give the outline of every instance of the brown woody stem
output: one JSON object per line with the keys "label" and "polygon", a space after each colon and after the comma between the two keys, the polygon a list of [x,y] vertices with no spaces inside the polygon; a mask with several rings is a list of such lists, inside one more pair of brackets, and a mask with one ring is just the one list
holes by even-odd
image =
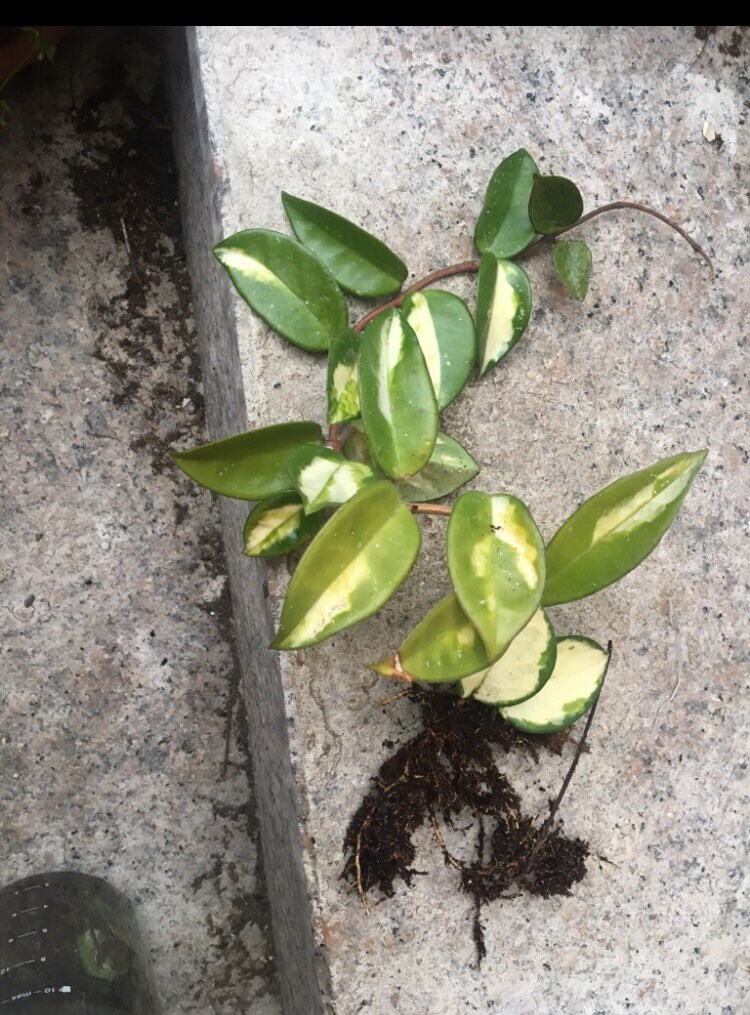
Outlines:
{"label": "brown woody stem", "polygon": [[451,507],[444,505],[435,505],[428,503],[411,503],[407,505],[414,514],[429,514],[447,516],[451,514]]}

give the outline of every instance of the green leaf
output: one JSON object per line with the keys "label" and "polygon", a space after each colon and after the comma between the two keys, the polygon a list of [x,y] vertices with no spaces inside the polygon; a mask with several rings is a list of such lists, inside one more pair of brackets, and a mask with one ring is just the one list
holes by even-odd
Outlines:
{"label": "green leaf", "polygon": [[487,665],[487,654],[480,636],[462,609],[455,594],[449,594],[435,605],[405,641],[396,654],[377,663],[372,664],[370,668],[384,675],[406,680],[415,680],[427,682],[452,682]]}
{"label": "green leaf", "polygon": [[460,694],[465,697],[472,695],[479,701],[500,706],[506,706],[522,702],[538,693],[550,677],[554,669],[557,653],[557,643],[553,627],[543,610],[539,609],[511,643],[504,655],[487,669],[464,679],[461,683]]}
{"label": "green leaf", "polygon": [[579,302],[583,302],[587,292],[592,262],[591,251],[583,241],[559,241],[554,244],[552,253],[555,266],[559,279]]}
{"label": "green leaf", "polygon": [[463,388],[469,378],[476,354],[476,337],[473,319],[464,302],[452,293],[436,290],[409,295],[404,302],[402,311],[408,323],[417,336],[429,370],[439,409],[443,409],[453,401]]}
{"label": "green leaf", "polygon": [[306,513],[311,514],[327,507],[345,503],[364,486],[377,481],[375,473],[367,465],[349,461],[333,450],[313,444],[307,444],[294,449],[287,457],[287,469],[303,501]]}
{"label": "green leaf", "polygon": [[282,201],[287,215],[298,239],[319,257],[339,284],[347,291],[359,296],[368,297],[384,296],[398,291],[407,275],[407,267],[386,245],[361,228],[336,213],[309,202],[282,192]]}
{"label": "green leaf", "polygon": [[506,721],[520,730],[530,733],[549,733],[567,728],[588,711],[599,695],[609,665],[610,655],[597,643],[581,636],[568,636],[557,640],[557,657],[553,673],[539,692],[521,703],[499,710]]}
{"label": "green leaf", "polygon": [[287,650],[314,644],[372,615],[389,599],[409,574],[420,548],[422,532],[409,509],[402,503],[394,486],[386,481],[363,488],[335,513],[317,535],[303,557],[291,580],[283,607],[279,632],[270,647]]}
{"label": "green leaf", "polygon": [[[350,423],[351,428],[347,436],[342,449],[345,458],[351,461],[363,463],[375,469],[366,435],[364,433],[361,420],[355,420]],[[381,473],[381,478],[384,478]]]}
{"label": "green leaf", "polygon": [[516,498],[505,494],[492,495],[472,490],[460,496],[453,507],[447,533],[448,567],[460,605],[482,636],[491,663],[500,657],[537,610],[544,586],[545,564],[543,540],[526,506]]}
{"label": "green leaf", "polygon": [[329,348],[327,382],[327,397],[328,401],[327,420],[330,425],[350,420],[359,417],[360,413],[358,379],[358,357],[361,338],[352,330],[344,329],[334,337]]}
{"label": "green leaf", "polygon": [[245,524],[243,533],[244,547],[243,554],[250,556],[268,557],[285,554],[302,544],[319,529],[323,521],[323,514],[306,515],[300,498],[294,493],[287,493],[258,503],[249,514]]}
{"label": "green leaf", "polygon": [[530,219],[536,231],[543,234],[549,234],[572,225],[581,217],[583,210],[583,199],[576,185],[571,180],[558,176],[537,174],[534,177],[528,209]]}
{"label": "green leaf", "polygon": [[506,158],[495,170],[488,186],[483,207],[475,228],[475,245],[481,253],[491,252],[500,258],[509,258],[523,250],[534,238],[536,234],[529,217],[529,201],[537,167],[533,159],[524,149],[520,149]]}
{"label": "green leaf", "polygon": [[615,481],[581,505],[552,538],[547,549],[547,579],[543,600],[545,606],[577,600],[605,588],[635,568],[657,545],[675,518],[686,495],[708,452],[703,450],[666,458],[647,468]]}
{"label": "green leaf", "polygon": [[256,429],[217,442],[209,443],[187,451],[170,451],[170,456],[175,464],[192,479],[208,489],[225,496],[245,500],[260,500],[294,489],[285,465],[288,452],[299,445],[310,443],[323,444],[321,428],[313,422],[293,422]]}
{"label": "green leaf", "polygon": [[438,431],[433,452],[427,464],[415,475],[402,480],[397,484],[402,496],[409,501],[429,501],[438,499],[452,493],[475,477],[479,471],[479,466],[470,454],[456,441],[441,431]]}
{"label": "green leaf", "polygon": [[397,310],[391,310],[376,318],[365,329],[360,349],[359,370],[360,399],[363,423],[374,460],[387,475],[396,480],[415,474],[429,461],[435,444],[438,427],[438,410],[428,369],[416,335]]}
{"label": "green leaf", "polygon": [[477,304],[477,330],[479,350],[480,376],[484,374],[510,351],[523,334],[528,324],[531,311],[531,289],[528,277],[523,269],[513,262],[499,259],[490,253],[482,258],[478,279]]}
{"label": "green leaf", "polygon": [[214,249],[214,254],[224,266],[242,298],[275,330],[294,344],[309,351],[319,351],[327,349],[333,336],[347,325],[348,314],[344,297],[328,269],[307,249],[289,237],[272,231],[258,229],[240,232],[221,241]]}

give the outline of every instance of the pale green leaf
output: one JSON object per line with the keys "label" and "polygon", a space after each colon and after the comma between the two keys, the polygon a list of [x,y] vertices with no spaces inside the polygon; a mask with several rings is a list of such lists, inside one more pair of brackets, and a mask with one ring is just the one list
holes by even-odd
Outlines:
{"label": "pale green leaf", "polygon": [[241,296],[271,327],[294,344],[310,351],[319,351],[327,349],[333,336],[347,325],[348,312],[343,295],[331,273],[310,251],[289,237],[273,231],[257,229],[240,232],[221,241],[214,249],[214,254],[223,265]]}
{"label": "pale green leaf", "polygon": [[384,675],[404,680],[414,680],[426,682],[452,682],[487,665],[487,653],[480,636],[462,609],[455,594],[449,594],[437,603],[409,636],[395,655],[371,665],[372,669]]}
{"label": "pale green leaf", "polygon": [[453,401],[463,388],[469,378],[476,355],[476,337],[473,319],[464,302],[452,293],[436,290],[410,294],[404,301],[402,311],[417,336],[429,370],[439,409],[443,409]]}
{"label": "pale green leaf", "polygon": [[310,443],[322,444],[322,433],[318,424],[310,422],[295,422],[275,425],[248,431],[223,440],[203,445],[188,451],[170,451],[170,455],[175,464],[200,485],[225,496],[246,500],[259,500],[294,489],[285,465],[288,452],[299,445]]}
{"label": "pale green leaf", "polygon": [[407,275],[406,265],[381,241],[340,215],[310,202],[282,192],[282,202],[293,229],[299,240],[319,257],[343,289],[361,297],[375,297],[388,295],[398,291]]}
{"label": "pale green leaf", "polygon": [[379,482],[362,489],[332,516],[309,546],[291,580],[283,607],[279,631],[271,646],[278,649],[294,649],[320,642],[331,635],[372,615],[391,597],[410,572],[421,545],[421,531],[411,512],[402,502],[394,486],[388,482]]}
{"label": "pale green leaf", "polygon": [[530,221],[528,209],[534,178],[537,168],[531,156],[523,148],[508,156],[497,168],[489,183],[483,207],[477,222],[475,232],[475,245],[481,253],[491,252],[500,258],[509,258],[520,252],[534,239],[536,232]]}
{"label": "pale green leaf", "polygon": [[304,504],[305,513],[310,514],[331,506],[342,505],[363,487],[378,480],[374,472],[368,465],[346,460],[341,454],[330,449],[311,444],[294,449],[287,457],[287,469]]}
{"label": "pale green leaf", "polygon": [[553,259],[559,279],[579,302],[583,302],[587,293],[592,262],[591,251],[583,241],[558,241],[553,248]]}
{"label": "pale green leaf", "polygon": [[428,369],[416,335],[397,310],[391,310],[374,319],[364,331],[359,360],[360,402],[364,427],[375,463],[393,480],[416,474],[429,460],[435,444],[438,427],[438,410]]}
{"label": "pale green leaf", "polygon": [[543,599],[545,606],[577,600],[605,588],[635,568],[657,545],[675,518],[684,499],[708,452],[703,450],[666,458],[648,468],[617,480],[586,501],[560,528],[547,546],[547,579]]}
{"label": "pale green leaf", "polygon": [[527,327],[531,311],[531,290],[528,277],[523,269],[512,261],[499,260],[492,254],[487,254],[482,258],[478,279],[477,302],[477,332],[479,352],[479,370],[480,376],[502,359],[520,339]]}
{"label": "pale green leaf", "polygon": [[587,712],[598,698],[610,661],[610,654],[595,642],[580,636],[568,636],[558,639],[556,661],[552,674],[538,693],[521,703],[499,709],[505,721],[525,732],[542,734],[565,729]]}
{"label": "pale green leaf", "polygon": [[490,495],[476,491],[461,494],[454,506],[449,520],[447,540],[449,570],[460,605],[482,636],[491,663],[500,657],[514,638],[536,612],[540,602],[545,576],[544,543],[526,506],[516,498],[505,494]]}
{"label": "pale green leaf", "polygon": [[243,532],[244,554],[250,556],[267,557],[285,554],[298,547],[314,534],[322,524],[323,518],[322,514],[306,515],[300,498],[294,493],[288,493],[259,502],[248,515]]}

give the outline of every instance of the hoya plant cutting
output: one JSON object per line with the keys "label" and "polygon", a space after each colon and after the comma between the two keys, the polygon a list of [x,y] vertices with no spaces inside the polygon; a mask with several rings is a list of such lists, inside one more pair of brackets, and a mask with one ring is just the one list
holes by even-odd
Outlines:
{"label": "hoya plant cutting", "polygon": [[[173,451],[173,461],[193,480],[218,494],[253,502],[244,528],[244,553],[265,558],[292,553],[299,562],[290,580],[272,647],[281,651],[304,649],[369,618],[384,606],[409,576],[421,548],[420,514],[444,516],[447,565],[452,591],[414,619],[412,632],[382,658],[362,660],[381,675],[405,682],[423,709],[433,745],[410,743],[389,761],[401,796],[368,795],[346,834],[349,857],[345,874],[364,898],[371,887],[392,891],[394,876],[408,880],[409,848],[398,850],[422,821],[430,822],[448,863],[452,861],[437,819],[449,822],[466,806],[493,824],[473,861],[456,861],[465,888],[481,903],[516,886],[551,894],[578,879],[563,838],[551,824],[561,796],[540,829],[529,819],[515,822],[516,845],[498,842],[498,829],[508,832],[512,790],[500,785],[491,748],[559,746],[567,729],[595,706],[612,653],[582,632],[556,631],[553,607],[592,595],[637,568],[668,532],[706,456],[706,450],[686,450],[650,464],[646,447],[642,469],[612,481],[561,521],[551,539],[541,533],[521,490],[483,490],[473,452],[441,429],[441,414],[464,390],[470,378],[498,368],[528,328],[532,315],[531,284],[521,262],[531,254],[550,253],[559,280],[578,302],[586,297],[593,256],[585,241],[560,238],[596,215],[625,208],[654,216],[675,229],[711,267],[705,251],[675,223],[647,206],[622,201],[583,213],[583,198],[574,183],[564,177],[541,174],[529,153],[519,149],[493,172],[474,231],[478,259],[438,269],[405,289],[407,265],[383,242],[333,211],[286,193],[281,196],[294,236],[258,228],[242,231],[219,242],[214,251],[242,298],[280,337],[315,355],[327,354],[326,430],[314,421],[276,423],[187,451]],[[471,306],[439,284],[461,274],[476,274],[476,302]],[[410,798],[409,778],[435,749],[430,777],[434,793]],[[383,301],[353,322],[344,294]],[[570,876],[556,884],[551,850]],[[490,869],[492,877],[477,895],[478,872]],[[486,787],[484,796],[466,782],[467,772]]]}

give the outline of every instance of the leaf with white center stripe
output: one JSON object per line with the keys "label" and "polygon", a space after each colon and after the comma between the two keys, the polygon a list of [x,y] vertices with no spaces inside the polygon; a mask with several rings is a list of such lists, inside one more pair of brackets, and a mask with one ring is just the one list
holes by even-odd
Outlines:
{"label": "leaf with white center stripe", "polygon": [[402,313],[417,336],[429,370],[439,409],[443,409],[455,399],[467,382],[476,356],[476,337],[473,319],[464,302],[452,293],[438,290],[410,294],[404,301]]}
{"label": "leaf with white center stripe", "polygon": [[557,653],[557,645],[553,627],[543,610],[539,609],[515,638],[501,658],[487,669],[461,681],[460,693],[464,697],[473,696],[480,701],[501,706],[516,704],[533,696],[543,687],[551,675],[554,667]]}
{"label": "leaf with white center stripe", "polygon": [[361,338],[351,329],[344,329],[335,336],[331,343],[328,354],[327,395],[328,402],[327,419],[329,425],[354,419],[360,416],[358,377],[358,360]]}
{"label": "leaf with white center stripe", "polygon": [[397,310],[391,310],[376,318],[365,329],[360,349],[359,366],[360,402],[364,427],[375,463],[392,479],[396,480],[416,474],[429,460],[435,444],[438,427],[438,409],[428,369],[416,335]]}
{"label": "leaf with white center stripe", "polygon": [[482,637],[491,663],[500,657],[537,610],[544,586],[545,568],[543,540],[526,506],[517,498],[503,494],[492,495],[472,490],[460,496],[453,507],[448,527],[447,542],[449,571],[460,604]]}
{"label": "leaf with white center stripe", "polygon": [[529,201],[537,168],[532,158],[526,150],[520,149],[506,158],[495,170],[488,186],[483,207],[477,221],[475,232],[475,245],[481,253],[491,252],[502,258],[512,257],[528,246],[537,234],[529,218]]}
{"label": "leaf with white center stripe", "polygon": [[456,490],[475,477],[479,471],[479,466],[470,454],[456,441],[441,431],[438,431],[433,452],[427,464],[415,475],[399,481],[398,487],[401,494],[407,501],[432,501],[448,495]]}
{"label": "leaf with white center stripe", "polygon": [[406,265],[381,241],[340,215],[308,201],[282,193],[282,203],[298,240],[319,257],[342,288],[358,296],[369,297],[385,296],[397,292],[407,275]]}
{"label": "leaf with white center stripe", "polygon": [[617,480],[586,501],[560,528],[547,547],[547,579],[543,599],[544,606],[569,602],[592,594],[610,585],[632,570],[655,548],[674,520],[684,499],[708,452],[702,450],[666,458],[645,469]]}
{"label": "leaf with white center stripe", "polygon": [[257,229],[240,232],[221,241],[214,249],[214,254],[223,265],[242,298],[275,330],[294,344],[310,351],[319,351],[327,349],[333,336],[347,325],[348,313],[343,295],[330,272],[310,251],[289,237],[273,231]]}
{"label": "leaf with white center stripe", "polygon": [[504,357],[520,339],[527,327],[531,311],[531,290],[528,278],[523,269],[513,262],[499,259],[490,253],[482,258],[478,278],[477,303],[477,331],[479,351],[479,372],[481,376]]}
{"label": "leaf with white center stripe", "polygon": [[259,500],[284,492],[293,491],[293,485],[285,466],[287,454],[297,446],[310,443],[322,444],[322,433],[318,424],[310,422],[294,422],[260,428],[183,452],[170,451],[170,455],[175,464],[193,480],[216,493],[243,500]]}
{"label": "leaf with white center stripe", "polygon": [[310,514],[331,506],[343,504],[363,487],[378,480],[374,472],[368,465],[346,460],[341,454],[327,448],[311,444],[294,449],[287,457],[287,469],[303,501],[305,512]]}
{"label": "leaf with white center stripe", "polygon": [[316,643],[372,615],[391,597],[411,571],[421,544],[421,530],[411,512],[402,502],[394,486],[388,482],[379,482],[362,489],[330,518],[308,548],[291,580],[283,607],[279,632],[270,647],[284,650],[304,647]]}
{"label": "leaf with white center stripe", "polygon": [[481,638],[461,607],[455,594],[449,594],[437,603],[409,636],[396,654],[370,666],[374,670],[384,675],[404,680],[416,680],[426,682],[452,682],[488,664],[487,653]]}
{"label": "leaf with white center stripe", "polygon": [[595,642],[580,636],[569,636],[558,639],[556,662],[552,674],[539,692],[521,703],[500,709],[500,713],[507,722],[524,732],[541,734],[562,730],[571,725],[591,708],[599,695],[610,661],[610,654]]}
{"label": "leaf with white center stripe", "polygon": [[294,492],[259,502],[250,513],[245,523],[243,535],[244,546],[243,553],[249,556],[269,557],[285,554],[301,545],[319,529],[323,521],[323,514],[306,515],[300,498]]}

